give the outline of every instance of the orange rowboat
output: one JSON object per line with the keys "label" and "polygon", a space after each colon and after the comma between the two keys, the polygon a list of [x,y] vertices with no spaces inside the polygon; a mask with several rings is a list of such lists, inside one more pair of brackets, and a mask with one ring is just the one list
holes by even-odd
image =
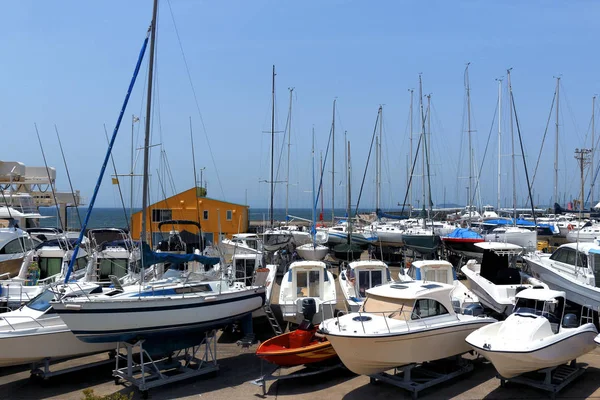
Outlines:
{"label": "orange rowboat", "polygon": [[258,348],[256,352],[257,356],[273,364],[283,367],[288,367],[322,362],[337,357],[336,353],[329,341],[325,338],[317,335],[318,326],[312,326],[308,329],[299,329],[276,336],[262,343]]}

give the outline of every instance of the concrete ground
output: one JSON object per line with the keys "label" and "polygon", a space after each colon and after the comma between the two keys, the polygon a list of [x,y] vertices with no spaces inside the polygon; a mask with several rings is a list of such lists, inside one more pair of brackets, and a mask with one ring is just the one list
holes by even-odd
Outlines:
{"label": "concrete ground", "polygon": [[[218,338],[218,357],[220,369],[216,376],[209,375],[178,382],[149,390],[149,399],[185,399],[238,400],[264,398],[305,400],[324,399],[341,399],[346,400],[411,399],[410,392],[384,383],[371,384],[368,377],[355,375],[344,369],[333,370],[325,374],[267,383],[267,396],[263,397],[261,387],[248,383],[261,375],[261,361],[254,355],[257,345],[245,350],[235,344],[240,337],[238,333],[224,332]],[[0,368],[0,399],[53,399],[78,400],[83,398],[83,389],[90,388],[98,395],[106,395],[118,392],[127,394],[133,392],[135,400],[141,398],[140,392],[125,384],[115,385],[112,375],[114,363],[54,377],[46,381],[31,379],[28,366]],[[481,359],[475,359],[473,372],[421,392],[419,399],[548,399],[548,392],[513,383],[501,388],[492,365]],[[589,365],[586,372],[579,378],[560,392],[556,398],[582,399],[587,398],[600,398],[600,350],[596,350],[577,360]],[[79,365],[108,358],[104,354],[64,362],[60,367]],[[269,336],[269,326],[262,324],[256,331],[260,340]],[[392,268],[393,277],[397,275],[398,268]],[[265,363],[265,373],[271,367]],[[278,286],[273,294],[277,298]],[[343,309],[342,302],[337,307]],[[292,372],[286,370],[282,375]],[[302,368],[293,369],[298,372]]]}

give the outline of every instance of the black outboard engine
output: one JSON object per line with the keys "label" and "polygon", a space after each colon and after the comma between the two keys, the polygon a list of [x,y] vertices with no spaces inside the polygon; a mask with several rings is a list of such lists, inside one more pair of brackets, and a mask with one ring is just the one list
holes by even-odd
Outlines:
{"label": "black outboard engine", "polygon": [[304,330],[308,331],[313,329],[314,327],[312,322],[313,318],[316,313],[316,301],[312,298],[306,298],[302,300],[302,311],[304,319],[298,327],[299,330]]}

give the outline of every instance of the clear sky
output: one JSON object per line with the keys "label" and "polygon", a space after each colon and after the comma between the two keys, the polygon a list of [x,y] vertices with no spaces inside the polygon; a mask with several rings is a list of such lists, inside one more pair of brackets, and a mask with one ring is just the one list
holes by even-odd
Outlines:
{"label": "clear sky", "polygon": [[[343,131],[351,141],[353,204],[357,199],[379,104],[384,104],[382,206],[388,209],[404,199],[409,149],[409,88],[415,90],[415,144],[418,127],[418,73],[422,73],[424,94],[431,94],[431,184],[434,203],[465,203],[468,172],[464,74],[465,64],[470,62],[474,162],[478,171],[492,129],[480,185],[482,202],[496,205],[498,139],[494,117],[497,101],[497,81],[511,67],[513,92],[531,178],[538,156],[558,76],[562,76],[560,92],[559,193],[569,199],[578,194],[579,183],[574,156],[575,147],[590,147],[592,96],[599,92],[600,59],[597,50],[599,3],[591,1],[427,1],[300,1],[222,1],[164,0],[160,2],[155,105],[152,143],[162,143],[173,177],[161,176],[160,147],[152,147],[151,201],[155,201],[174,190],[183,191],[193,185],[189,122],[192,118],[197,168],[202,168],[210,196],[257,207],[268,207],[269,185],[260,182],[269,179],[269,142],[272,64],[276,65],[277,131],[284,129],[287,116],[289,88],[294,86],[289,207],[309,207],[311,202],[311,128],[316,133],[317,155],[324,152],[332,120],[332,101],[337,97],[336,134],[336,207],[345,207]],[[21,1],[2,4],[0,31],[0,128],[2,132],[2,159],[20,161],[32,166],[44,165],[33,126],[37,122],[50,166],[58,168],[58,189],[69,190],[53,126],[58,125],[74,185],[90,199],[106,148],[103,123],[111,133],[151,17],[151,1]],[[114,152],[119,173],[130,172],[131,114],[144,118],[145,60],[122,125]],[[552,115],[534,188],[536,203],[548,204],[553,192],[554,134],[556,124]],[[511,203],[512,192],[510,132],[506,84],[503,88],[502,204]],[[120,207],[116,186],[110,185],[110,165],[96,205]],[[375,206],[373,155],[360,207]],[[526,197],[522,159],[516,156],[518,204]],[[203,130],[175,29],[179,34],[204,123]],[[331,174],[325,177],[325,208],[331,205]],[[277,186],[276,207],[285,205],[285,186]],[[130,197],[128,178],[121,178],[127,205]],[[414,199],[421,199],[420,177],[415,178]],[[140,203],[141,179],[136,179],[134,201]],[[136,147],[141,146],[143,129],[136,123]],[[285,153],[277,180],[285,180]],[[277,134],[277,155],[285,136]]]}

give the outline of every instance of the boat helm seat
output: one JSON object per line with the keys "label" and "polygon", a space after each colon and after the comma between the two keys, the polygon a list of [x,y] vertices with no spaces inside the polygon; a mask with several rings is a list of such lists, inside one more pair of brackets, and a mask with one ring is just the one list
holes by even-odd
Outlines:
{"label": "boat helm seat", "polygon": [[316,313],[316,304],[315,299],[311,298],[306,298],[302,300],[302,308],[303,320],[298,327],[299,330],[304,330],[309,331],[314,329],[314,326],[312,322],[313,318]]}
{"label": "boat helm seat", "polygon": [[578,319],[576,315],[572,313],[568,313],[567,315],[566,313],[563,319],[563,327],[566,328],[576,328],[579,326],[578,321]]}

